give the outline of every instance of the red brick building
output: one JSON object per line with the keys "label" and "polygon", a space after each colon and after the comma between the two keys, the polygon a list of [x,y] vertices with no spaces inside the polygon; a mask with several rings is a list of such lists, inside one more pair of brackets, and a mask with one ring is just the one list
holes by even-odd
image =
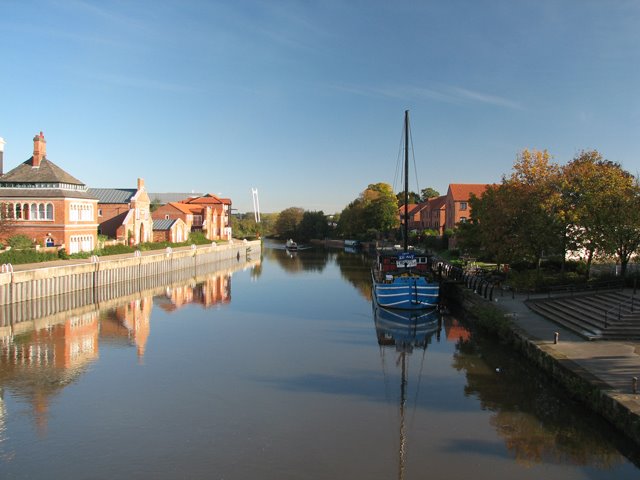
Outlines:
{"label": "red brick building", "polygon": [[142,178],[138,178],[136,189],[93,188],[88,191],[98,199],[98,209],[99,233],[129,245],[137,245],[141,243],[152,241],[153,222],[151,217],[149,196]]}
{"label": "red brick building", "polygon": [[450,184],[448,190],[445,203],[446,216],[445,225],[445,229],[453,229],[459,223],[463,223],[469,220],[471,212],[469,201],[472,195],[480,198],[488,186],[485,184]]}
{"label": "red brick building", "polygon": [[97,242],[97,199],[90,194],[86,185],[66,172],[48,159],[46,153],[46,141],[42,132],[34,137],[33,156],[4,175],[1,169],[3,165],[0,161],[0,217],[3,227],[0,231],[0,240],[4,241],[14,235],[23,234],[42,246],[55,246],[66,249],[70,253],[93,250]]}
{"label": "red brick building", "polygon": [[206,238],[213,241],[222,239],[227,240],[231,239],[230,215],[231,209],[231,200],[220,198],[211,194],[204,194],[206,195],[195,197],[191,197],[178,202],[171,202],[164,205],[155,210],[152,215],[154,220],[168,220],[181,219],[186,224],[190,231],[199,231],[203,232]]}

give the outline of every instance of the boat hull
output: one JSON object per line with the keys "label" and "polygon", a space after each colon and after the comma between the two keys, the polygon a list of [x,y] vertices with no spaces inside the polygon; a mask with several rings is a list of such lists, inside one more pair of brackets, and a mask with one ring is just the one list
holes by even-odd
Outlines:
{"label": "boat hull", "polygon": [[439,320],[440,316],[436,308],[421,311],[391,310],[374,305],[374,314],[378,343],[381,345],[394,345],[399,346],[404,345],[423,346],[427,344],[431,336],[438,331],[440,327]]}
{"label": "boat hull", "polygon": [[426,277],[418,276],[398,276],[382,282],[377,282],[374,275],[373,286],[373,295],[376,302],[380,307],[389,309],[412,310],[420,310],[431,309],[437,306],[439,302],[439,283],[428,281]]}

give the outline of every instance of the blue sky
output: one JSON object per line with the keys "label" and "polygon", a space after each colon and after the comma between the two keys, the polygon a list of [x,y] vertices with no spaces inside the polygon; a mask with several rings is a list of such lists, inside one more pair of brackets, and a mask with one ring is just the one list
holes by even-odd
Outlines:
{"label": "blue sky", "polygon": [[31,156],[33,135],[44,131],[49,159],[91,187],[134,187],[141,176],[151,192],[200,191],[229,196],[240,213],[252,210],[251,188],[258,188],[262,212],[274,212],[292,206],[338,213],[371,183],[394,181],[404,109],[410,109],[418,180],[411,183],[412,190],[432,186],[444,194],[449,183],[494,183],[511,170],[516,154],[524,148],[548,149],[558,163],[566,163],[582,149],[595,149],[637,175],[640,167],[640,2],[635,0],[458,0],[420,1],[344,0],[300,1],[110,0],[0,0],[0,137],[5,138],[4,171],[8,171]]}

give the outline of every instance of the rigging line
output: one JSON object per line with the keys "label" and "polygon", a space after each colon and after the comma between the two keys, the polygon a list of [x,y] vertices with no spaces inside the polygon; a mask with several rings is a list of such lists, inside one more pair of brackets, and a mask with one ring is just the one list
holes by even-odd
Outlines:
{"label": "rigging line", "polygon": [[386,400],[388,404],[391,404],[391,397],[389,391],[389,382],[387,377],[384,358],[385,358],[384,351],[384,347],[381,345],[379,345],[381,363],[381,367],[383,374],[383,380],[385,387],[385,394]]}
{"label": "rigging line", "polygon": [[401,132],[400,139],[397,152],[397,156],[393,182],[392,186],[394,195],[398,191],[404,189],[398,187],[399,179],[403,178],[404,173],[403,160],[403,152],[404,130],[404,124]]}
{"label": "rigging line", "polygon": [[418,376],[418,380],[417,382],[413,408],[411,421],[412,425],[414,420],[417,408],[417,404],[421,383],[424,366],[424,362],[426,355],[427,343],[425,339],[425,344],[423,348],[423,352],[422,357],[421,364]]}
{"label": "rigging line", "polygon": [[415,153],[413,143],[413,138],[410,130],[410,147],[411,156],[413,160],[414,172],[415,179],[417,191],[416,192],[419,197],[421,192],[419,182],[417,170],[417,164],[415,158]]}

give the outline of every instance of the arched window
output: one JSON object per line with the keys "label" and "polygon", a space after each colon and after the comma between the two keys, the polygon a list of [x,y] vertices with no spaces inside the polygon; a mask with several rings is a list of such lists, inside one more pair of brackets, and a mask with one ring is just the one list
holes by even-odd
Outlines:
{"label": "arched window", "polygon": [[48,220],[52,220],[54,219],[53,204],[49,203],[46,206],[46,219]]}
{"label": "arched window", "polygon": [[22,218],[26,220],[29,219],[29,205],[26,203],[25,202],[22,206]]}
{"label": "arched window", "polygon": [[33,203],[35,204],[30,204],[30,218],[31,220],[35,220],[39,217],[38,216],[37,204]]}
{"label": "arched window", "polygon": [[18,203],[18,204],[15,205],[15,218],[18,219],[22,219],[22,205]]}
{"label": "arched window", "polygon": [[45,205],[43,204],[39,204],[38,207],[38,219],[41,220],[45,219]]}

